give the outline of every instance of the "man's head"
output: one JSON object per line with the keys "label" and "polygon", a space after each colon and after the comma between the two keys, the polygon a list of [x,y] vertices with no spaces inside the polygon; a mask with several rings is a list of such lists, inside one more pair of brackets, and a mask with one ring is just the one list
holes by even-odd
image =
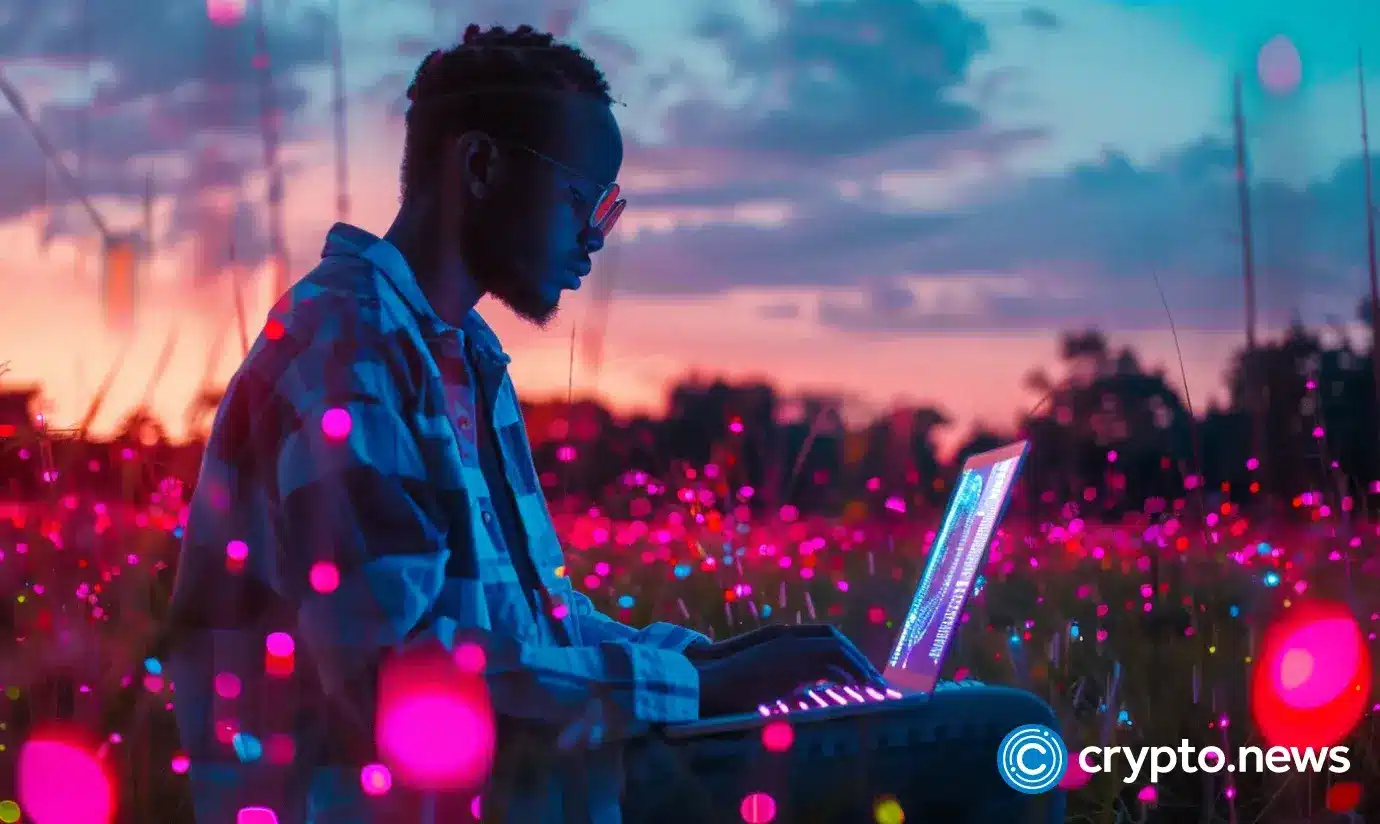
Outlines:
{"label": "man's head", "polygon": [[499,26],[483,31],[471,24],[462,43],[449,50],[432,52],[423,62],[407,94],[410,99],[402,171],[403,204],[428,217],[427,231],[436,248],[457,256],[481,288],[532,321],[543,325],[554,315],[562,290],[577,288],[591,265],[590,255],[603,246],[609,208],[622,212],[613,197],[599,201],[615,180],[622,162],[622,138],[612,114],[608,85],[594,63],[574,46],[556,43],[552,36],[524,26],[510,32]]}

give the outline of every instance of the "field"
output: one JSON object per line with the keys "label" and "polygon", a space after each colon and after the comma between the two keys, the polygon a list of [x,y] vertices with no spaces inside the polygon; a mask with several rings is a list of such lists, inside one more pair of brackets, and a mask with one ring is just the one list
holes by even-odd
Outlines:
{"label": "field", "polygon": [[[950,677],[1020,685],[1047,697],[1061,715],[1070,749],[1092,743],[1230,745],[1261,742],[1247,702],[1254,655],[1268,626],[1303,603],[1326,599],[1346,603],[1373,647],[1380,594],[1375,528],[1360,518],[1303,504],[1288,523],[1255,524],[1228,508],[1203,518],[1157,514],[1120,523],[1036,522],[1017,508],[1006,518],[949,659]],[[101,756],[116,779],[120,821],[187,821],[184,778],[172,768],[177,746],[166,683],[145,673],[143,646],[154,633],[176,560],[184,491],[173,482],[144,507],[109,505],[75,495],[40,504],[11,504],[0,509],[0,683],[6,695],[0,710],[0,800],[16,798],[7,784],[23,741],[58,719],[103,739]],[[898,504],[852,507],[845,519],[802,517],[789,507],[763,515],[739,506],[713,505],[710,497],[638,482],[607,501],[608,511],[554,505],[567,549],[567,574],[608,613],[636,626],[656,619],[683,623],[719,637],[770,622],[835,622],[877,662],[883,659],[933,535],[937,512],[902,512]],[[1070,795],[1070,821],[1327,821],[1328,809],[1375,810],[1380,771],[1370,704],[1346,742],[1354,748],[1350,773],[1270,776],[1172,775],[1152,789],[1102,774]],[[1117,670],[1119,686],[1110,707],[1103,700]]]}

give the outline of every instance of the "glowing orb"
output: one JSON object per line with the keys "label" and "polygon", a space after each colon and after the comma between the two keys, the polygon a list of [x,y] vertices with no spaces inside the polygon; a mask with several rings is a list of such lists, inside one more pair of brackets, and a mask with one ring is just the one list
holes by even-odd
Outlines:
{"label": "glowing orb", "polygon": [[361,783],[363,791],[368,795],[374,796],[386,794],[391,788],[392,782],[391,775],[386,767],[380,764],[372,764],[364,767],[361,771]]}
{"label": "glowing orb", "polygon": [[321,428],[326,437],[333,440],[343,440],[350,434],[352,427],[352,420],[348,411],[341,408],[332,408],[325,411],[321,419]]}
{"label": "glowing orb", "polygon": [[780,753],[789,749],[793,743],[794,735],[792,727],[787,721],[778,720],[767,724],[762,730],[762,740],[764,748],[773,753]]}
{"label": "glowing orb", "polygon": [[377,722],[378,752],[398,784],[420,790],[476,790],[487,780],[495,749],[494,719],[485,681],[476,675],[462,671],[452,656],[439,648],[415,650],[391,660],[381,669]]}
{"label": "glowing orb", "polygon": [[1336,744],[1353,729],[1368,705],[1371,679],[1369,655],[1361,630],[1346,605],[1320,602],[1298,605],[1268,629],[1252,673],[1251,712],[1262,735],[1272,746],[1321,747]]}
{"label": "glowing orb", "polygon": [[208,18],[214,25],[224,27],[236,25],[244,19],[246,11],[246,0],[207,0],[207,12]]}
{"label": "glowing orb", "polygon": [[1058,788],[1066,790],[1079,790],[1091,782],[1092,774],[1083,768],[1079,758],[1070,758],[1067,762],[1064,774],[1058,783]]}
{"label": "glowing orb", "polygon": [[1301,80],[1301,58],[1294,44],[1285,35],[1277,35],[1264,44],[1257,56],[1257,70],[1261,83],[1269,92],[1279,95],[1288,94],[1297,88]]}
{"label": "glowing orb", "polygon": [[1333,785],[1328,788],[1326,795],[1326,806],[1329,811],[1340,814],[1349,813],[1359,805],[1362,793],[1362,788],[1360,783],[1353,781],[1344,781]]}
{"label": "glowing orb", "polygon": [[335,565],[329,562],[318,562],[309,569],[309,583],[317,593],[327,594],[334,591],[339,587],[340,579],[339,571]]}
{"label": "glowing orb", "polygon": [[293,639],[289,634],[282,632],[272,632],[266,638],[266,648],[269,654],[280,657],[289,657],[293,655],[295,650],[295,644]]}
{"label": "glowing orb", "polygon": [[272,809],[258,806],[239,808],[236,817],[236,824],[279,824],[278,817]]}
{"label": "glowing orb", "polygon": [[84,748],[57,740],[34,738],[25,743],[20,752],[18,768],[18,795],[28,818],[41,824],[105,824],[111,820],[114,810],[113,787],[100,762]]}
{"label": "glowing orb", "polygon": [[220,672],[213,679],[214,688],[217,695],[223,698],[233,700],[241,694],[242,684],[240,679],[231,672]]}
{"label": "glowing orb", "polygon": [[486,655],[484,650],[480,645],[466,642],[457,646],[454,655],[455,662],[462,672],[473,674],[481,674],[486,666]]}
{"label": "glowing orb", "polygon": [[776,803],[773,797],[765,793],[758,792],[747,795],[743,800],[740,806],[741,817],[746,824],[768,824],[775,819],[776,811]]}
{"label": "glowing orb", "polygon": [[905,818],[903,809],[894,797],[886,796],[878,799],[874,805],[874,819],[877,824],[904,824]]}

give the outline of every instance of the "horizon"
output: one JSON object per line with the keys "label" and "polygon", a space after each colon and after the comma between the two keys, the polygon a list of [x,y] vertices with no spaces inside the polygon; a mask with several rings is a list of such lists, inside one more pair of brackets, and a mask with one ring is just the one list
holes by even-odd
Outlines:
{"label": "horizon", "polygon": [[[940,445],[946,449],[979,424],[1003,431],[1036,400],[1022,385],[1028,371],[1056,365],[1059,333],[1097,327],[1184,393],[1201,409],[1222,395],[1228,358],[1245,340],[1231,132],[1231,79],[1243,77],[1262,341],[1280,334],[1295,313],[1314,328],[1343,317],[1349,335],[1370,336],[1352,317],[1366,286],[1356,49],[1380,66],[1380,10],[1356,0],[1329,0],[1326,15],[1282,1],[1208,0],[917,3],[899,0],[809,3],[728,0],[655,8],[617,0],[477,4],[469,14],[440,17],[420,1],[382,9],[353,0],[344,4],[351,222],[377,232],[388,226],[396,200],[402,90],[421,56],[469,21],[532,22],[584,47],[611,79],[628,147],[622,178],[630,205],[585,290],[570,296],[548,331],[534,331],[488,301],[480,305],[514,357],[513,378],[526,399],[592,396],[619,413],[661,412],[670,382],[695,370],[736,380],[763,374],[788,395],[807,390],[850,396],[863,412],[928,402],[953,416]],[[41,166],[38,148],[7,107],[0,111],[0,177],[18,182],[0,195],[0,359],[11,366],[0,382],[42,384],[55,427],[78,419],[113,362],[126,358],[92,433],[107,434],[145,397],[167,340],[177,334],[171,357],[147,404],[177,439],[188,403],[206,382],[221,388],[239,361],[233,280],[244,283],[246,336],[255,338],[269,307],[265,186],[248,25],[213,29],[203,8],[151,4],[92,11],[89,53],[57,1],[0,39],[5,71],[74,171],[83,167],[93,203],[116,229],[139,225],[145,175],[154,175],[157,255],[145,276],[131,347],[102,320],[99,264],[88,221]],[[334,216],[328,28],[321,3],[296,0],[269,11],[268,42],[285,131],[286,232],[293,278],[306,274]],[[230,97],[212,125],[197,101],[197,77],[215,75]],[[197,236],[233,243],[238,261],[197,253]]]}

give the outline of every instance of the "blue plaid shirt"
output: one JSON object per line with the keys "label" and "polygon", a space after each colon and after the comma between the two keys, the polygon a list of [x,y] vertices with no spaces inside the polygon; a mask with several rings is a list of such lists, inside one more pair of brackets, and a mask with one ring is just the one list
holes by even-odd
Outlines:
{"label": "blue plaid shirt", "polygon": [[[564,574],[563,554],[531,458],[530,448],[505,354],[491,329],[473,310],[458,329],[438,318],[398,249],[358,228],[337,223],[328,236],[321,264],[293,288],[233,379],[216,418],[190,511],[172,604],[173,619],[204,640],[183,645],[173,664],[182,737],[194,764],[216,762],[220,783],[251,782],[249,768],[225,757],[230,745],[211,733],[221,718],[234,717],[239,731],[263,737],[282,730],[307,743],[310,696],[299,686],[293,696],[262,670],[265,633],[288,629],[297,641],[300,676],[362,725],[373,717],[372,668],[386,651],[427,638],[453,644],[458,634],[481,638],[487,653],[486,677],[496,715],[525,729],[545,730],[588,747],[564,768],[558,758],[536,792],[508,799],[510,820],[618,822],[620,741],[654,724],[689,721],[698,717],[698,675],[682,651],[707,637],[665,622],[637,630],[602,615]],[[511,546],[501,525],[480,459],[477,427],[490,424],[527,545]],[[269,789],[244,783],[244,793],[274,796],[283,824],[293,808],[323,807],[310,797],[310,765]],[[233,707],[210,687],[215,673],[230,670],[245,684]],[[335,566],[340,585],[324,595],[309,585],[310,569],[322,561]],[[539,583],[534,599],[522,584],[514,559],[527,552]],[[299,744],[299,762],[312,759]]]}

